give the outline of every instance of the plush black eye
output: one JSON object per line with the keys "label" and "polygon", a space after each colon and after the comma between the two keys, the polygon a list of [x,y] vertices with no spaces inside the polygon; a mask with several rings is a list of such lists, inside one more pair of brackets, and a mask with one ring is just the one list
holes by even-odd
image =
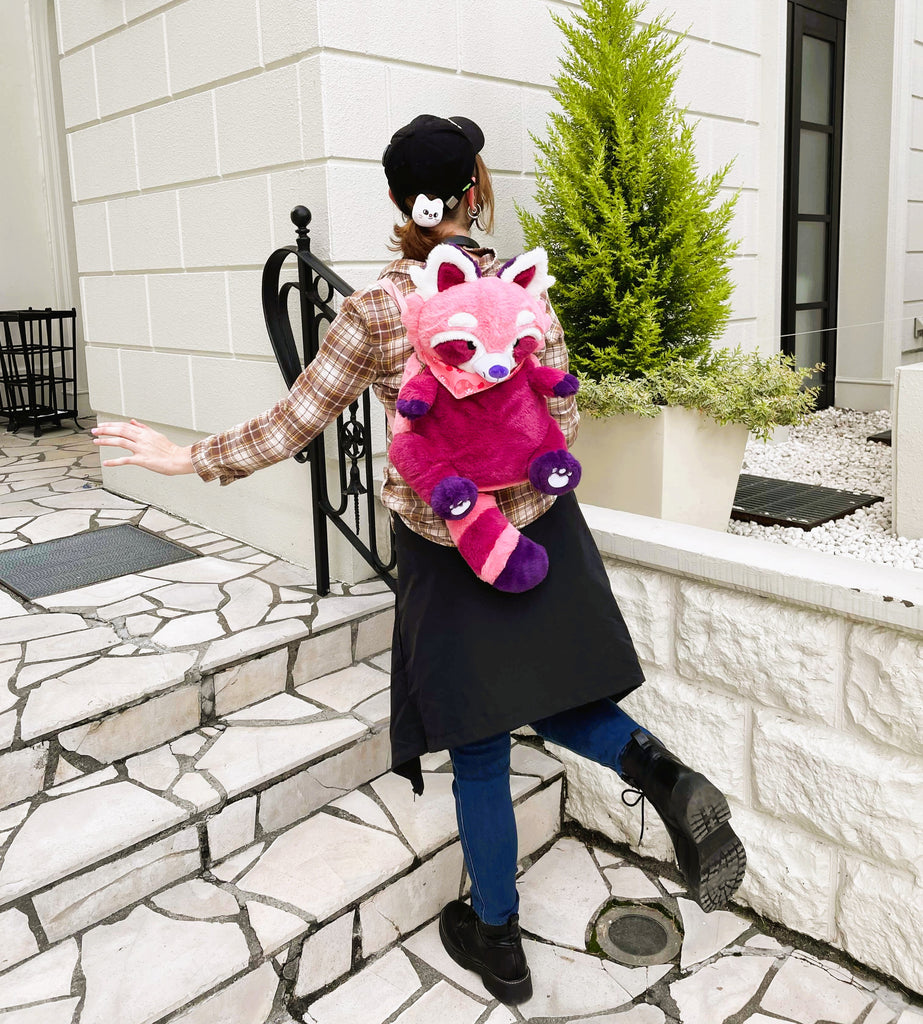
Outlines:
{"label": "plush black eye", "polygon": [[467,347],[469,351],[475,351],[476,349],[476,345],[471,341],[467,341]]}

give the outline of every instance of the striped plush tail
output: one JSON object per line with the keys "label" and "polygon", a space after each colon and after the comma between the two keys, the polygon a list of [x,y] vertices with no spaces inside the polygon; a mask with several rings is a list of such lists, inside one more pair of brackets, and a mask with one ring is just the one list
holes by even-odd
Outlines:
{"label": "striped plush tail", "polygon": [[544,579],[548,570],[548,556],[544,548],[521,534],[500,511],[493,494],[479,493],[473,509],[461,520],[445,520],[450,534],[460,553],[478,577],[501,591],[517,593],[531,589]]}

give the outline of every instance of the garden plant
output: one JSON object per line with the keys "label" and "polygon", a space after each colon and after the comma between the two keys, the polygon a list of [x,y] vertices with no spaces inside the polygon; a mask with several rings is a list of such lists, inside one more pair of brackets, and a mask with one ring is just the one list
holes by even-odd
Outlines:
{"label": "garden plant", "polygon": [[564,36],[565,47],[554,95],[558,108],[550,116],[546,137],[534,138],[538,151],[537,213],[518,209],[528,247],[544,245],[557,283],[552,297],[567,340],[572,371],[582,380],[577,402],[586,413],[599,417],[629,412],[655,416],[663,404],[700,409],[718,421],[742,423],[765,438],[776,425],[800,423],[814,407],[817,391],[803,386],[815,368],[797,368],[790,357],[712,348],[731,316],[730,261],[738,248],[729,231],[738,194],[721,195],[730,164],[709,175],[701,175],[694,151],[694,127],[674,100],[683,40],[662,17],[641,23],[645,5],[637,0],[585,0],[572,17],[552,15]]}

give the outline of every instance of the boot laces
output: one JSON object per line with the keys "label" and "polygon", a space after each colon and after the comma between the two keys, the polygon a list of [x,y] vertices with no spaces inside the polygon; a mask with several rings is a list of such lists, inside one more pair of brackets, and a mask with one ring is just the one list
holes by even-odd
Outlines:
{"label": "boot laces", "polygon": [[621,797],[623,804],[628,807],[633,808],[640,803],[641,809],[641,827],[639,836],[638,845],[640,846],[643,841],[643,837],[645,828],[645,794],[640,789],[628,788],[622,792]]}

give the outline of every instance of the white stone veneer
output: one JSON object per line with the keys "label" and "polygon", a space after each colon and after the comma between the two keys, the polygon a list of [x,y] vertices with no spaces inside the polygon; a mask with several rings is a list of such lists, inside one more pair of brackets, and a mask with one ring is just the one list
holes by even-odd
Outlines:
{"label": "white stone veneer", "polygon": [[[747,849],[750,865],[738,899],[766,917],[838,947],[920,992],[923,986],[923,818],[923,575],[584,505],[647,676],[646,684],[623,703],[628,712],[727,792],[735,826]],[[637,843],[639,816],[621,804],[622,785],[614,774],[557,748],[568,767],[567,813],[619,842]],[[672,855],[665,831],[652,813],[640,853],[665,859]]]}

